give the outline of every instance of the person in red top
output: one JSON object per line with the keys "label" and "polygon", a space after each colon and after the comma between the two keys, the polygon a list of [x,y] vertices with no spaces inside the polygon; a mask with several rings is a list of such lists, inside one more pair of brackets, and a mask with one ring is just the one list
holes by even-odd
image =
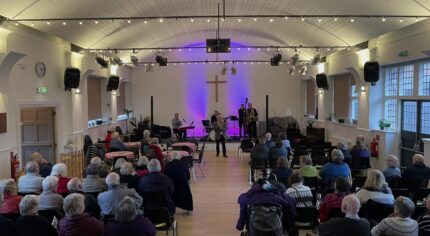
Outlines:
{"label": "person in red top", "polygon": [[149,172],[147,168],[148,163],[149,161],[147,157],[145,156],[141,156],[138,161],[137,164],[135,172],[136,172],[138,176],[142,177],[147,175]]}
{"label": "person in red top", "polygon": [[161,173],[162,172],[164,171],[164,159],[161,148],[158,146],[159,142],[158,138],[152,138],[151,140],[151,144],[149,146],[154,152],[156,156],[156,157],[159,161],[162,169]]}
{"label": "person in red top", "polygon": [[67,183],[69,182],[70,178],[67,177],[67,166],[63,163],[59,163],[54,165],[51,172],[51,176],[56,176],[58,179],[58,184],[57,193],[63,196],[64,197],[68,195],[69,193],[68,189],[67,188]]}
{"label": "person in red top", "polygon": [[320,217],[320,222],[326,222],[330,220],[330,218],[329,214],[331,209],[339,208],[340,209],[341,207],[343,198],[349,194],[350,190],[350,185],[347,179],[346,179],[342,177],[337,177],[335,183],[335,192],[330,194],[326,195],[321,205],[319,210],[320,214],[319,219]]}
{"label": "person in red top", "polygon": [[8,179],[3,182],[3,185],[1,189],[4,195],[4,201],[0,208],[0,214],[19,213],[19,204],[20,202],[22,197],[17,194],[17,186],[14,179]]}
{"label": "person in red top", "polygon": [[110,143],[112,140],[112,135],[114,131],[115,133],[115,127],[111,127],[107,132],[107,134],[104,141],[105,143],[106,150],[108,150],[109,152],[110,148]]}

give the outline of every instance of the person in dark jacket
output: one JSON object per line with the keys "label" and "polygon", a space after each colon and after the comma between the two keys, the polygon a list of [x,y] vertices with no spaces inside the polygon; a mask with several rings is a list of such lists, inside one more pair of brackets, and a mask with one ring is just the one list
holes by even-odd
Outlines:
{"label": "person in dark jacket", "polygon": [[289,176],[293,173],[292,169],[288,168],[288,163],[287,159],[283,158],[278,158],[277,163],[277,168],[272,171],[270,178],[278,181],[282,183],[286,186],[288,187],[289,186],[288,183]]}
{"label": "person in dark jacket", "polygon": [[160,162],[156,159],[151,159],[148,164],[148,168],[149,174],[146,176],[140,179],[138,187],[140,195],[142,195],[146,192],[165,192],[165,200],[166,206],[170,214],[174,216],[176,209],[175,205],[172,199],[172,195],[174,191],[174,187],[173,183],[171,179],[165,175],[161,173],[161,167]]}
{"label": "person in dark jacket", "polygon": [[349,152],[347,144],[343,141],[339,141],[337,144],[337,148],[342,151],[344,158],[344,163],[348,164],[348,166],[351,166],[352,162],[351,164],[352,160],[351,153]]}
{"label": "person in dark jacket", "polygon": [[170,178],[173,182],[174,186],[174,190],[172,198],[176,206],[185,210],[189,211],[193,211],[193,200],[191,190],[189,185],[190,173],[187,164],[179,160],[181,157],[178,152],[173,152],[172,156],[173,160],[165,165],[164,174]]}
{"label": "person in dark jacket", "polygon": [[426,188],[428,179],[430,178],[430,168],[425,165],[424,162],[424,156],[420,154],[415,154],[412,158],[412,166],[407,168],[404,172],[402,176],[402,181],[403,185],[408,187],[409,188],[409,192],[414,192],[420,188]]}
{"label": "person in dark jacket", "polygon": [[[251,151],[250,155],[250,159],[251,159],[249,163],[251,165],[253,161],[253,160],[258,159],[268,161],[270,153],[268,148],[266,145],[266,140],[265,136],[263,136],[259,138],[258,142],[255,146]],[[254,181],[253,177],[254,175],[254,171],[255,170],[251,169],[251,181]]]}
{"label": "person in dark jacket", "polygon": [[31,161],[36,161],[39,165],[39,174],[44,178],[50,175],[51,173],[52,168],[52,164],[50,163],[45,159],[43,157],[39,152],[35,152],[31,154],[30,162]]}
{"label": "person in dark jacket", "polygon": [[84,201],[85,205],[85,209],[84,212],[97,219],[100,219],[101,215],[100,216],[101,211],[96,198],[97,197],[92,194],[88,194],[84,193],[82,189],[83,184],[81,180],[80,179],[75,177],[76,178],[73,178],[68,182],[67,187],[70,193],[78,193],[84,195],[85,199]]}
{"label": "person in dark jacket", "polygon": [[241,194],[238,199],[238,204],[240,204],[240,213],[239,218],[236,225],[236,229],[240,231],[244,229],[246,220],[248,215],[247,208],[249,205],[256,204],[277,204],[281,206],[283,211],[283,225],[284,229],[288,228],[293,225],[296,214],[296,204],[295,200],[286,194],[286,190],[285,186],[277,182],[262,180],[264,179],[259,179],[251,188],[250,190],[245,193]]}
{"label": "person in dark jacket", "polygon": [[112,140],[110,142],[110,151],[128,151],[129,149],[123,142],[118,132],[114,132],[113,134],[112,132]]}
{"label": "person in dark jacket", "polygon": [[59,230],[59,236],[99,236],[103,234],[104,230],[104,226],[103,222],[96,219],[84,213],[85,206],[84,201],[85,198],[82,194],[74,193],[65,198],[63,208],[66,216],[61,219],[58,224]]}
{"label": "person in dark jacket", "polygon": [[270,152],[269,156],[270,162],[271,164],[273,160],[279,158],[279,157],[282,158],[287,159],[288,155],[287,153],[287,149],[283,147],[282,140],[278,139],[277,139],[275,143],[275,147],[271,148],[269,152]]}
{"label": "person in dark jacket", "polygon": [[126,197],[119,202],[116,208],[115,213],[115,220],[107,222],[105,231],[104,236],[121,236],[125,235],[132,236],[136,235],[149,236],[156,236],[156,230],[153,224],[145,217],[139,212],[139,207],[134,200],[128,197]]}
{"label": "person in dark jacket", "polygon": [[19,205],[21,216],[16,222],[17,235],[22,236],[57,236],[57,230],[45,219],[39,216],[38,215],[39,201],[39,197],[35,195],[27,195],[23,197]]}
{"label": "person in dark jacket", "polygon": [[135,172],[133,166],[130,162],[126,162],[122,164],[120,170],[120,183],[128,186],[126,187],[128,188],[132,188],[138,191],[138,185],[140,178]]}
{"label": "person in dark jacket", "polygon": [[351,150],[351,168],[354,169],[366,169],[370,168],[370,154],[366,147],[365,148],[364,140],[364,136],[360,135],[356,137],[356,143]]}
{"label": "person in dark jacket", "polygon": [[[9,219],[5,218],[4,216],[0,215],[0,235],[6,235],[15,236],[16,234],[15,224]],[[3,194],[4,193],[0,192],[0,207],[2,204],[4,199],[3,198]]]}

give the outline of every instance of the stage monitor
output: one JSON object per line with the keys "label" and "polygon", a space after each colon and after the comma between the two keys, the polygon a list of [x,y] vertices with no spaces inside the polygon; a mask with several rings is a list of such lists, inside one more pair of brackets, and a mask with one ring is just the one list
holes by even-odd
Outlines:
{"label": "stage monitor", "polygon": [[209,53],[229,53],[231,52],[230,43],[230,39],[206,39],[206,52]]}

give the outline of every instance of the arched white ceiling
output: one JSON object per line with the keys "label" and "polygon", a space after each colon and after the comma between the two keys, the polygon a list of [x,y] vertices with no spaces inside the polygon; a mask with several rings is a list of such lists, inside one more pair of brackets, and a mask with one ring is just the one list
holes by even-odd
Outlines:
{"label": "arched white ceiling", "polygon": [[[384,33],[395,30],[410,24],[415,23],[415,19],[405,19],[402,23],[397,19],[390,19],[383,23],[380,19],[356,19],[353,24],[347,19],[334,20],[324,18],[321,23],[314,19],[306,19],[305,23],[298,19],[277,19],[272,23],[267,19],[262,18],[255,21],[251,19],[245,19],[240,22],[236,19],[228,19],[221,23],[221,37],[231,38],[232,42],[247,45],[337,45],[347,46],[357,44]],[[178,20],[165,20],[162,24],[156,20],[150,21],[146,24],[141,20],[129,24],[125,21],[104,21],[97,24],[93,22],[84,22],[83,26],[75,22],[68,22],[65,27],[59,22],[48,25],[43,22],[35,23],[34,28],[62,38],[85,48],[151,47],[167,47],[188,45],[205,42],[205,38],[214,38],[217,25],[215,18],[208,22],[204,19],[197,19],[192,23],[188,18]],[[16,0],[12,1],[0,0],[0,14],[12,19],[35,18],[76,18],[80,17],[149,16],[197,15],[217,15],[217,5],[221,0],[93,0]],[[226,0],[226,15],[250,14],[261,15],[267,14],[322,15],[346,14],[357,15],[430,15],[430,1],[424,0],[313,0]]]}

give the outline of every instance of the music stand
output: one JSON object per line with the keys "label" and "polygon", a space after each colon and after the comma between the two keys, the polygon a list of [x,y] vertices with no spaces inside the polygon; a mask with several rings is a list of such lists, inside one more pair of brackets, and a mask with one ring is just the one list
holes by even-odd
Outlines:
{"label": "music stand", "polygon": [[[237,116],[231,116],[229,117],[231,121],[237,121],[238,123],[239,119]],[[236,134],[237,129],[236,122],[234,122],[234,128],[233,126],[234,132],[234,136],[237,137],[237,132]]]}
{"label": "music stand", "polygon": [[205,131],[207,135],[205,137],[206,141],[209,140],[209,133],[212,129],[212,124],[211,126],[210,120],[201,120],[203,125],[204,131]]}

